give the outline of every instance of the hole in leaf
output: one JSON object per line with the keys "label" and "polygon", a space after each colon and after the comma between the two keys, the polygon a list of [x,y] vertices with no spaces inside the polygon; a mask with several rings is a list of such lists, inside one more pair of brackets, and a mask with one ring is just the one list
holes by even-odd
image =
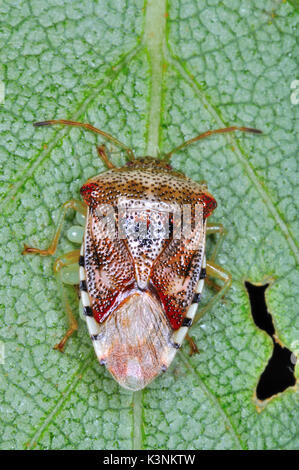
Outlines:
{"label": "hole in leaf", "polygon": [[265,400],[278,393],[281,393],[289,387],[295,385],[296,381],[294,374],[295,364],[296,364],[295,355],[287,348],[278,343],[275,336],[275,330],[271,314],[268,311],[265,298],[265,292],[269,284],[261,285],[254,285],[246,280],[245,284],[249,297],[253,319],[256,325],[267,333],[272,339],[274,347],[272,355],[264,371],[261,375],[256,391],[256,395],[259,400]]}
{"label": "hole in leaf", "polygon": [[274,345],[273,354],[260,378],[256,391],[257,398],[261,400],[267,399],[274,395],[283,391],[289,387],[295,385],[296,381],[294,374],[295,365],[291,360],[291,358],[295,357],[288,348],[282,346],[273,340]]}

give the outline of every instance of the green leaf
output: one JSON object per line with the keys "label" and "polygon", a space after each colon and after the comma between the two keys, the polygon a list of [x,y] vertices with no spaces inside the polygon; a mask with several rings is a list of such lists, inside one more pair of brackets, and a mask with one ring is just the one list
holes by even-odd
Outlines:
{"label": "green leaf", "polygon": [[[254,282],[274,280],[267,292],[268,308],[272,315],[278,338],[291,350],[298,342],[298,278],[295,271],[298,254],[296,214],[298,210],[296,167],[298,105],[290,103],[291,83],[298,78],[298,16],[296,2],[226,0],[222,2],[189,0],[131,1],[9,0],[1,2],[1,79],[5,86],[5,101],[0,105],[1,119],[1,339],[6,358],[1,366],[0,387],[1,447],[46,449],[294,449],[299,447],[297,387],[290,388],[258,408],[254,399],[255,388],[272,352],[272,339],[254,325],[243,280]],[[172,165],[197,181],[205,179],[219,204],[213,220],[223,223],[228,232],[216,262],[232,273],[233,284],[224,302],[217,304],[191,332],[202,352],[190,359],[186,346],[177,356],[170,370],[143,391],[132,393],[122,389],[97,362],[84,323],[80,320],[78,333],[70,341],[63,355],[51,349],[68,327],[52,268],[54,259],[20,255],[25,242],[46,248],[53,234],[59,208],[65,201],[79,195],[79,188],[87,178],[105,170],[96,154],[95,144],[102,140],[75,128],[33,128],[32,122],[54,118],[75,119],[88,122],[108,132],[135,149],[139,156],[168,150],[203,131],[228,125],[243,125],[263,129],[263,137],[246,134],[215,136],[173,155]],[[70,214],[60,243],[58,255],[75,248],[64,235],[75,217]],[[124,164],[124,157],[115,155],[114,160]],[[76,309],[77,300],[73,294],[72,303]]]}

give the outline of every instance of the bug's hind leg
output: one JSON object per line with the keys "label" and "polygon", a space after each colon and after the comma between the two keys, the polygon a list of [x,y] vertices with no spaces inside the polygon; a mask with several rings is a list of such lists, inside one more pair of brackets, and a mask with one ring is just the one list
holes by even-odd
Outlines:
{"label": "bug's hind leg", "polygon": [[197,323],[212,306],[217,301],[221,299],[230,287],[232,278],[231,279],[231,274],[210,260],[207,260],[206,270],[207,276],[209,276],[222,280],[224,284],[221,287],[217,285],[217,289],[218,291],[212,298],[205,307],[198,312],[195,317],[193,324]]}
{"label": "bug's hind leg", "polygon": [[[196,314],[192,324],[196,324],[212,306],[216,301],[220,300],[222,296],[226,293],[231,284],[231,275],[226,271],[216,264],[214,262],[218,251],[226,234],[226,232],[222,224],[208,223],[207,226],[207,235],[214,234],[219,234],[219,236],[214,249],[209,260],[207,261],[205,270],[202,278],[206,277],[205,282],[208,286],[214,289],[216,293],[204,308],[203,308]],[[190,349],[190,357],[194,354],[199,353],[197,346],[193,339],[187,334],[186,338],[189,343]],[[225,285],[220,286],[213,281],[210,277],[219,279],[223,281]]]}
{"label": "bug's hind leg", "polygon": [[80,254],[80,250],[75,250],[65,254],[59,258],[55,261],[53,269],[56,277],[58,281],[61,292],[62,302],[69,321],[69,327],[67,331],[63,337],[60,342],[53,347],[61,352],[63,352],[65,345],[68,340],[72,335],[78,328],[78,323],[72,311],[68,298],[64,282],[63,281],[63,273],[62,269],[65,267],[73,267],[78,273],[78,262]]}
{"label": "bug's hind leg", "polygon": [[189,351],[189,355],[191,356],[195,354],[199,354],[199,350],[195,342],[191,336],[187,333],[185,337],[186,340],[188,341],[190,350]]}
{"label": "bug's hind leg", "polygon": [[66,215],[67,209],[73,209],[78,212],[85,216],[87,209],[85,204],[80,201],[76,200],[70,200],[63,204],[60,213],[54,236],[48,248],[46,249],[41,249],[29,246],[25,244],[24,249],[22,253],[23,255],[28,254],[38,254],[44,256],[53,255],[56,251],[63,224]]}

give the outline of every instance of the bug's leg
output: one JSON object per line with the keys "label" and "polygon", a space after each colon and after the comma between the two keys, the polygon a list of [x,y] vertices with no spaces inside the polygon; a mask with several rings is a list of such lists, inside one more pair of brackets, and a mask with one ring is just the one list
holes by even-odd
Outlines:
{"label": "bug's leg", "polygon": [[23,255],[28,254],[38,254],[42,256],[53,255],[56,251],[63,224],[66,215],[67,209],[73,209],[78,212],[85,216],[87,209],[85,204],[80,201],[75,200],[71,200],[63,204],[58,221],[54,235],[51,243],[47,249],[41,249],[29,246],[25,244],[24,249],[22,253]]}
{"label": "bug's leg", "polygon": [[229,288],[231,284],[231,274],[213,262],[214,261],[207,260],[206,271],[207,275],[221,280],[224,282],[223,286],[219,288],[218,292],[214,295],[207,305],[196,314],[193,324],[197,323],[212,306],[215,302],[222,298]]}
{"label": "bug's leg", "polygon": [[207,223],[207,230],[206,234],[208,235],[213,234],[219,234],[219,236],[214,249],[210,257],[210,261],[214,261],[216,257],[220,247],[223,241],[226,234],[226,231],[221,223]]}
{"label": "bug's leg", "polygon": [[[216,291],[216,293],[213,298],[209,301],[207,305],[196,314],[193,324],[195,324],[199,319],[203,317],[206,312],[210,309],[214,302],[220,299],[224,295],[226,291],[229,287],[231,283],[231,278],[230,274],[214,263],[217,253],[220,247],[226,232],[222,224],[217,223],[207,223],[207,235],[212,234],[219,234],[219,236],[216,245],[210,258],[207,262],[206,271],[206,276],[205,283]],[[197,346],[193,339],[187,334],[186,338],[189,343],[190,349],[189,355],[191,356],[194,354],[199,353]],[[210,277],[215,277],[223,281],[224,281],[224,285],[220,286],[213,281]]]}
{"label": "bug's leg", "polygon": [[238,130],[244,132],[248,132],[257,134],[261,134],[263,132],[259,130],[251,128],[235,126],[230,127],[212,130],[209,130],[191,139],[184,142],[179,146],[173,149],[169,152],[164,155],[164,159],[168,161],[169,161],[173,153],[179,151],[193,143],[210,136],[216,134],[228,133],[233,132]]}
{"label": "bug's leg", "polygon": [[135,160],[135,156],[132,150],[113,136],[87,123],[83,123],[75,121],[65,120],[48,120],[50,121],[45,121],[33,123],[35,127],[38,127],[58,124],[79,127],[83,128],[101,135],[108,140],[125,150],[129,158],[129,160],[133,161]]}
{"label": "bug's leg", "polygon": [[71,336],[78,328],[78,323],[72,311],[67,295],[66,289],[63,281],[62,272],[62,268],[73,265],[78,272],[78,262],[80,254],[80,250],[75,250],[65,254],[59,258],[55,261],[53,269],[56,277],[58,281],[60,287],[62,300],[64,308],[68,318],[69,323],[69,327],[66,333],[60,342],[53,347],[61,352],[63,352],[65,345],[67,341]]}
{"label": "bug's leg", "polygon": [[190,349],[189,354],[191,356],[195,354],[199,354],[199,350],[195,342],[192,337],[190,337],[188,333],[187,333],[185,337],[186,340],[188,341]]}
{"label": "bug's leg", "polygon": [[112,169],[117,168],[109,159],[108,154],[107,156],[106,150],[104,145],[100,145],[102,146],[98,146],[97,149],[98,154],[101,159],[106,166],[107,168]]}
{"label": "bug's leg", "polygon": [[207,277],[206,276],[205,282],[207,285],[208,286],[213,289],[217,292],[221,290],[221,287],[212,280],[211,278]]}

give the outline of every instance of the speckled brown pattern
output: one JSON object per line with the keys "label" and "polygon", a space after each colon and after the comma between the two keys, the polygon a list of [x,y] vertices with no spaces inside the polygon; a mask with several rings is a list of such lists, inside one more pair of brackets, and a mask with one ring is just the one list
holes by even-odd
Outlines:
{"label": "speckled brown pattern", "polygon": [[[168,164],[149,157],[144,157],[128,164],[122,168],[110,170],[92,178],[81,188],[81,193],[89,207],[84,246],[86,265],[86,282],[94,317],[97,322],[102,323],[132,296],[146,292],[158,300],[173,330],[180,327],[192,300],[195,288],[199,279],[205,245],[205,219],[216,206],[216,202],[204,187],[172,169]],[[173,239],[174,226],[170,227],[169,237],[163,236],[161,228],[165,225],[165,217],[184,204],[189,204],[194,209],[196,205],[202,209],[201,218],[197,221],[192,238],[183,236],[179,239]],[[119,212],[112,213],[107,217],[108,212],[104,210],[105,220],[99,213],[99,209],[108,204],[113,208],[120,206],[129,208],[130,214],[123,227],[124,235],[123,240],[116,237],[112,239],[107,236],[107,220],[109,230],[120,217]],[[138,240],[132,231],[139,222],[150,224],[154,231],[154,236]]]}
{"label": "speckled brown pattern", "polygon": [[81,188],[81,194],[85,199],[86,188],[88,189],[90,184],[97,184],[97,192],[94,196],[93,204],[109,204],[116,205],[119,197],[125,196],[129,198],[151,201],[159,201],[175,202],[180,205],[187,204],[196,204],[209,197],[213,202],[213,210],[216,206],[216,201],[206,190],[206,186],[197,183],[178,172],[171,169],[170,165],[150,157],[144,157],[132,162],[121,168],[113,169],[89,179],[85,185]]}

